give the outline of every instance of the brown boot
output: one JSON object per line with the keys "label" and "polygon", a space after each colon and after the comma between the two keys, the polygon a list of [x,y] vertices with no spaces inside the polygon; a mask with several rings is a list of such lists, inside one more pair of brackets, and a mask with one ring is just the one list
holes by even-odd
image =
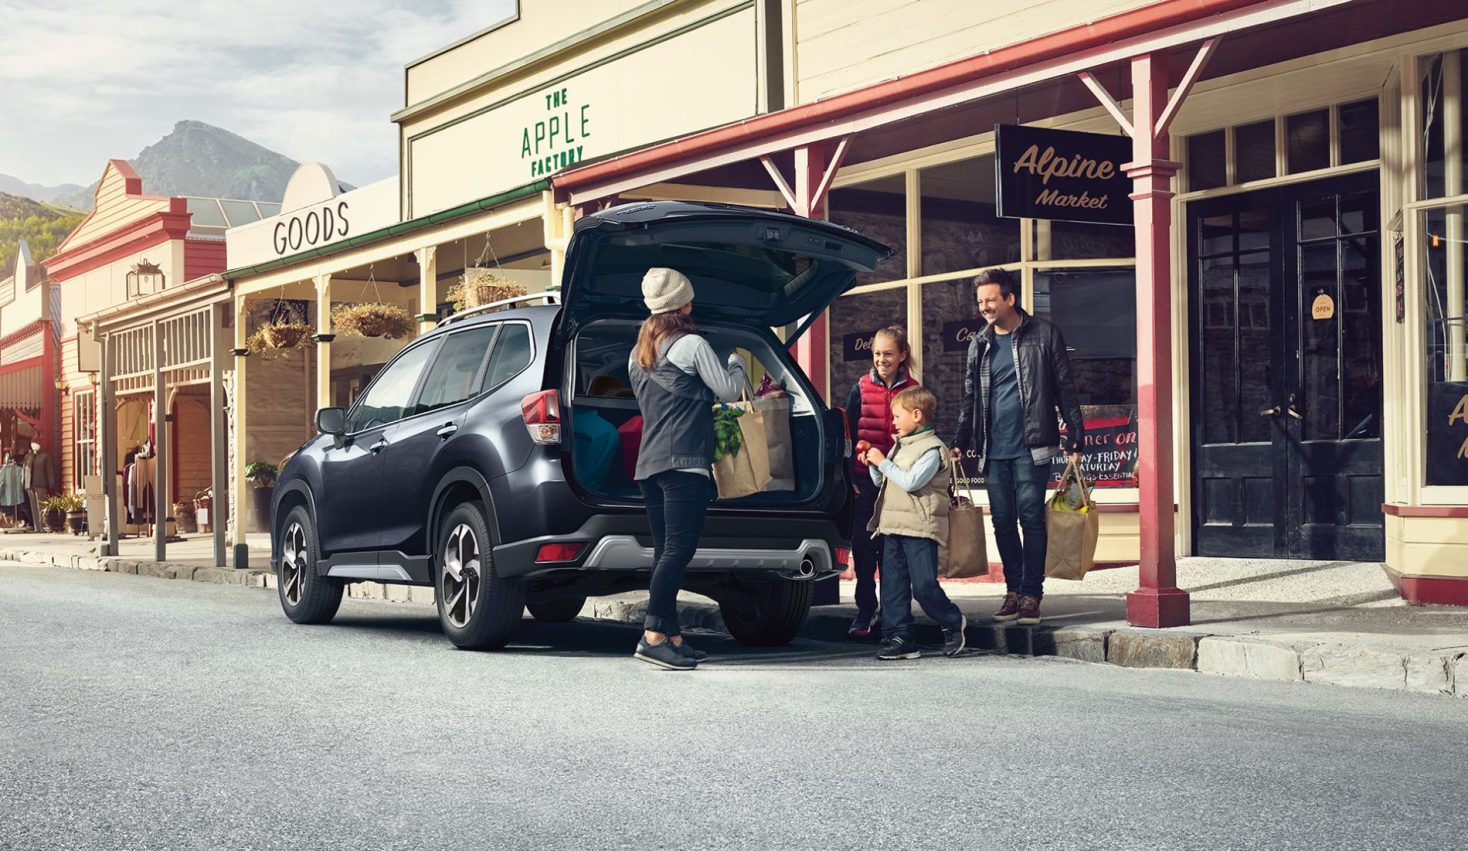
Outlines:
{"label": "brown boot", "polygon": [[1015,592],[1008,592],[1005,597],[1002,607],[992,615],[993,621],[1002,622],[1012,621],[1019,617],[1020,607],[1020,595]]}
{"label": "brown boot", "polygon": [[1020,597],[1018,611],[1017,623],[1027,625],[1039,624],[1041,620],[1040,609],[1040,598],[1026,595]]}

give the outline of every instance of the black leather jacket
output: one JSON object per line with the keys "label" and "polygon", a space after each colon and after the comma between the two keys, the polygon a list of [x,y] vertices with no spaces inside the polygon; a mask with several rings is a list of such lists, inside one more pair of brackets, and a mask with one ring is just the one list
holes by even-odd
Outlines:
{"label": "black leather jacket", "polygon": [[[1022,321],[1012,334],[1020,400],[1023,412],[1024,438],[1027,447],[1034,448],[1060,445],[1060,433],[1056,415],[1057,409],[1067,425],[1067,452],[1079,452],[1083,446],[1084,430],[1078,394],[1074,384],[1064,340],[1059,330],[1049,322],[1018,310]],[[987,357],[993,334],[992,326],[972,337],[967,355],[963,400],[954,445],[966,453],[976,449],[980,470],[985,460],[987,445],[987,420],[984,409],[989,400]]]}

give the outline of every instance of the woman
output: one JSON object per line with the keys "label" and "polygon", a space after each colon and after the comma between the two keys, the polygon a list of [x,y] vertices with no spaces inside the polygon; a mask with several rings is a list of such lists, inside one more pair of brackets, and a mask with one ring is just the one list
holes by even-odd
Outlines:
{"label": "woman", "polygon": [[693,556],[704,525],[707,506],[715,494],[711,471],[714,445],[712,408],[715,397],[734,402],[748,381],[745,366],[737,354],[730,354],[727,365],[721,365],[710,344],[698,334],[690,317],[694,292],[690,279],[672,268],[650,268],[642,282],[644,301],[652,315],[643,322],[629,362],[629,376],[644,422],[639,453],[634,474],[644,496],[654,541],[654,562],[644,634],[634,654],[637,659],[669,669],[690,670],[706,655],[686,644],[681,636],[676,601],[687,565]]}

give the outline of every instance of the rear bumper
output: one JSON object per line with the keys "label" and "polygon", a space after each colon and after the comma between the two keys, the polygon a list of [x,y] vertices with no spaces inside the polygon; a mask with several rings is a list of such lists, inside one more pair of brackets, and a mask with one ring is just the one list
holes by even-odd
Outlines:
{"label": "rear bumper", "polygon": [[[839,572],[834,551],[847,545],[845,533],[831,519],[752,516],[723,516],[709,515],[699,547],[687,570],[694,573],[743,573],[817,579]],[[653,564],[652,536],[645,514],[605,515],[593,516],[575,533],[537,537],[494,547],[494,572],[503,577],[533,577],[552,574],[633,573],[649,571]],[[583,543],[575,560],[560,562],[535,562],[536,555],[544,544]]]}

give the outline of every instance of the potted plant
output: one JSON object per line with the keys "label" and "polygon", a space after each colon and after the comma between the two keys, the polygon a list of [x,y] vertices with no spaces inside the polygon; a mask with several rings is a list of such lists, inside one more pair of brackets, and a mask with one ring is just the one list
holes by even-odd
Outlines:
{"label": "potted plant", "polygon": [[41,504],[47,531],[60,532],[65,526],[75,534],[79,534],[85,522],[86,516],[82,497],[76,494],[60,493],[46,498]]}
{"label": "potted plant", "polygon": [[260,532],[269,532],[269,527],[271,501],[274,487],[278,478],[279,468],[272,464],[262,461],[255,461],[246,465],[245,478],[252,486],[252,495],[255,531]]}
{"label": "potted plant", "polygon": [[454,306],[456,312],[507,299],[528,294],[527,287],[490,269],[471,267],[464,272],[446,294],[448,299]]}
{"label": "potted plant", "polygon": [[413,319],[405,309],[397,305],[370,302],[358,304],[341,305],[334,309],[332,315],[333,327],[343,333],[369,337],[380,337],[395,339],[410,336],[415,330]]}
{"label": "potted plant", "polygon": [[267,356],[275,355],[291,349],[304,347],[310,340],[315,330],[308,324],[296,322],[268,322],[261,325],[246,341],[246,348],[251,354]]}

